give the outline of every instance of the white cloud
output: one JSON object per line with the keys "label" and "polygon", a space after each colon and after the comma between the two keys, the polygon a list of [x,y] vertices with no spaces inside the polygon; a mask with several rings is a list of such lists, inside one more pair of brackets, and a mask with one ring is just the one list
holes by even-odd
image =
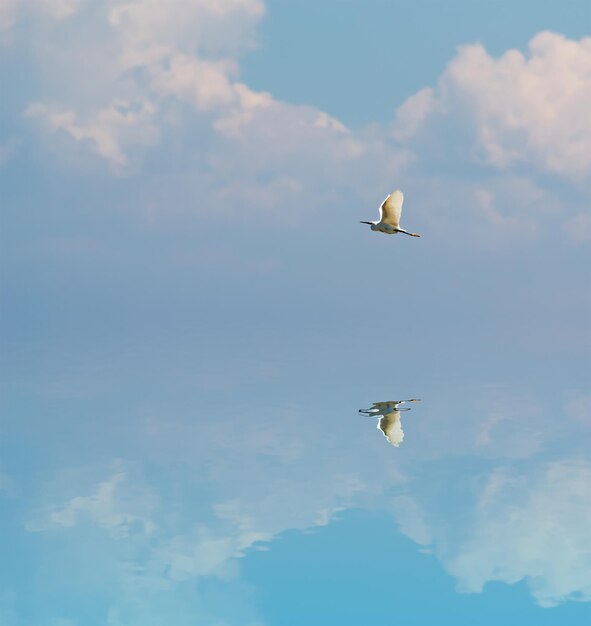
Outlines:
{"label": "white cloud", "polygon": [[138,532],[148,535],[156,528],[149,516],[157,504],[156,498],[150,494],[137,494],[134,488],[134,497],[130,500],[126,495],[125,491],[127,476],[124,472],[119,472],[97,485],[95,492],[87,496],[76,496],[63,505],[54,505],[27,524],[27,529],[32,532],[38,532],[63,528],[71,528],[83,521],[87,520],[105,529],[114,537],[125,537]]}
{"label": "white cloud", "polygon": [[501,170],[517,164],[526,163],[570,179],[577,179],[591,174],[591,122],[587,104],[591,99],[591,37],[574,41],[556,33],[540,32],[530,42],[527,56],[516,50],[509,50],[496,60],[480,45],[463,46],[442,75],[435,90],[423,90],[410,99],[398,110],[393,129],[394,135],[404,141],[424,128],[432,129],[431,123],[436,119],[443,125],[446,119],[453,118],[462,126],[469,125],[474,136],[474,146],[483,161]]}
{"label": "white cloud", "polygon": [[[235,56],[245,49],[255,45],[255,29],[265,10],[262,0],[175,0],[164,3],[157,0],[129,1],[105,0],[92,7],[93,14],[79,24],[66,24],[58,31],[43,28],[31,46],[44,81],[44,95],[26,108],[29,115],[43,119],[50,128],[63,130],[75,141],[89,144],[95,152],[121,169],[131,164],[130,152],[136,147],[154,145],[161,129],[170,127],[170,102],[185,103],[194,109],[194,115],[211,112],[217,117],[248,118],[249,112],[273,101],[268,93],[257,94],[235,79],[238,72]],[[33,11],[30,19],[43,25],[48,10],[55,17],[66,17],[86,5],[65,0],[48,0],[42,4],[46,12]],[[6,23],[12,25],[14,21],[7,11]]]}
{"label": "white cloud", "polygon": [[200,56],[233,56],[243,49],[255,45],[255,28],[265,12],[264,2],[259,0],[174,0],[164,3],[159,0],[134,0],[127,2],[108,2],[108,19],[113,29],[117,31],[122,53],[119,61],[124,68],[150,64],[178,52]]}
{"label": "white cloud", "polygon": [[[267,417],[249,418],[240,412],[228,411],[223,407],[216,419],[209,421],[162,420],[156,423],[150,420],[147,429],[138,424],[138,436],[153,439],[162,451],[173,441],[176,459],[182,464],[182,472],[171,477],[174,487],[170,489],[160,475],[160,483],[149,482],[141,472],[118,467],[92,486],[75,486],[84,479],[84,472],[68,474],[48,488],[47,503],[39,508],[27,525],[29,532],[68,532],[74,539],[91,535],[118,549],[120,537],[134,547],[131,554],[126,552],[126,566],[139,586],[165,587],[179,581],[228,576],[234,559],[243,555],[258,542],[268,542],[287,529],[306,529],[329,523],[336,513],[383,490],[383,484],[390,485],[401,480],[399,470],[389,467],[378,477],[374,477],[375,467],[365,467],[363,476],[340,451],[342,432],[334,433],[332,425],[326,424],[327,433],[319,437],[312,423],[302,420],[300,414],[284,411],[280,419],[275,410]],[[367,434],[366,443],[356,442],[356,450],[361,445],[377,446],[373,428],[360,428]],[[376,456],[388,459],[390,450],[380,443]],[[365,425],[356,421],[347,427],[356,430]],[[187,499],[186,491],[200,495]],[[111,556],[116,561],[121,557],[118,553]],[[260,491],[261,479],[266,489]],[[72,491],[82,493],[72,497]]]}
{"label": "white cloud", "polygon": [[[30,532],[45,533],[42,543],[45,568],[36,575],[54,600],[66,588],[69,597],[81,589],[96,596],[109,608],[110,624],[208,624],[215,623],[256,624],[254,605],[239,578],[239,559],[258,542],[270,541],[280,533],[291,528],[304,529],[328,523],[337,511],[347,507],[352,495],[364,492],[364,485],[355,476],[344,474],[339,467],[333,472],[329,448],[322,479],[311,480],[315,470],[303,456],[303,442],[298,441],[294,450],[283,441],[285,426],[269,432],[259,427],[255,434],[240,426],[244,416],[237,416],[237,425],[229,426],[232,416],[225,415],[210,426],[219,426],[219,440],[214,436],[203,440],[204,454],[199,453],[199,438],[187,440],[203,471],[183,465],[180,473],[158,472],[148,480],[137,471],[118,468],[74,497],[59,497],[65,491],[81,490],[72,483],[89,482],[84,471],[67,473],[49,486],[47,499],[58,502],[41,507],[26,527]],[[259,472],[267,473],[269,455],[273,457],[274,473],[267,477],[264,492],[260,490]],[[224,584],[221,605],[216,605],[216,593],[201,592],[202,585],[209,588]],[[48,608],[42,605],[44,616],[55,606],[69,606],[66,598]],[[60,543],[67,536],[66,547],[55,552],[52,547]],[[240,437],[228,438],[228,427],[240,433]],[[303,475],[292,482],[287,477],[294,471]],[[296,436],[303,426],[294,421],[292,428]],[[81,567],[82,562],[93,562],[93,568]],[[30,601],[35,604],[44,599],[36,595]],[[232,597],[232,607],[226,607],[226,597]],[[237,590],[246,598],[236,597]],[[237,615],[226,615],[230,609]]]}
{"label": "white cloud", "polygon": [[254,28],[264,13],[264,4],[259,0],[231,0],[227,2],[212,0],[175,0],[169,4],[155,0],[140,1],[114,5],[109,11],[109,22],[112,27],[111,36],[116,36],[119,52],[114,63],[120,73],[143,67],[150,77],[147,84],[138,85],[138,90],[146,96],[152,91],[162,96],[171,96],[189,103],[202,112],[234,106],[249,108],[253,101],[270,100],[268,94],[257,95],[235,80],[239,68],[233,56],[243,49],[254,45]]}
{"label": "white cloud", "polygon": [[230,75],[236,72],[235,64],[229,60],[205,61],[188,55],[178,54],[171,59],[167,69],[156,73],[151,84],[152,88],[161,93],[173,95],[178,98],[192,103],[198,110],[205,111],[233,104],[237,101],[237,95],[230,80]]}
{"label": "white cloud", "polygon": [[[222,3],[212,0],[199,0],[164,3],[148,0],[144,2],[102,2],[93,21],[83,22],[83,37],[77,27],[59,33],[70,40],[68,46],[56,46],[54,41],[41,47],[38,63],[46,75],[47,96],[27,106],[28,118],[41,120],[52,142],[58,142],[65,148],[59,158],[65,159],[68,151],[64,138],[101,156],[119,172],[134,171],[144,149],[185,129],[200,128],[199,143],[192,147],[207,155],[213,176],[208,177],[210,186],[220,185],[209,190],[212,204],[219,206],[255,206],[263,210],[272,208],[286,195],[303,208],[311,205],[305,199],[321,171],[337,181],[350,181],[355,170],[389,181],[408,162],[409,153],[402,148],[391,150],[380,133],[351,133],[339,120],[313,107],[296,106],[276,101],[267,91],[256,92],[238,79],[237,53],[255,45],[255,28],[264,13],[264,4],[258,0],[238,0]],[[323,180],[322,193],[327,193],[333,184]],[[296,221],[299,213],[285,212],[283,216]],[[261,171],[265,172],[264,183],[259,182]],[[207,190],[200,191],[202,199],[207,198]],[[199,178],[193,172],[191,186]]]}
{"label": "white cloud", "polygon": [[526,579],[534,597],[541,606],[552,606],[569,599],[591,601],[591,494],[588,488],[591,478],[591,465],[583,461],[559,461],[551,463],[541,470],[521,474],[507,469],[494,470],[482,485],[477,496],[475,516],[468,528],[463,528],[463,536],[457,545],[448,547],[443,558],[446,569],[458,579],[461,590],[468,592],[480,592],[487,581],[496,580],[511,584]]}
{"label": "white cloud", "polygon": [[435,109],[437,105],[435,97],[435,91],[431,88],[424,88],[409,98],[396,110],[393,125],[393,135],[397,140],[402,142],[412,137],[417,131],[428,117]]}
{"label": "white cloud", "polygon": [[43,119],[50,131],[63,131],[76,141],[89,142],[94,151],[117,166],[128,166],[128,157],[125,153],[123,146],[128,147],[139,144],[149,145],[155,142],[158,136],[158,130],[153,122],[155,107],[148,102],[133,103],[122,100],[117,100],[107,107],[92,114],[82,121],[76,111],[52,108],[40,103],[31,104],[27,109],[26,116]]}
{"label": "white cloud", "polygon": [[433,536],[426,521],[423,516],[420,506],[409,496],[402,495],[394,497],[392,507],[396,521],[402,533],[409,537],[418,544],[427,545],[433,541]]}
{"label": "white cloud", "polygon": [[252,546],[253,542],[273,539],[271,535],[256,532],[246,533],[239,528],[234,527],[231,532],[220,532],[199,524],[192,530],[184,534],[176,535],[155,548],[151,556],[151,563],[147,566],[155,571],[165,569],[167,578],[174,582],[189,580],[196,580],[202,577],[217,576],[222,578],[228,575],[229,567],[229,562],[233,559],[244,555],[244,550]]}

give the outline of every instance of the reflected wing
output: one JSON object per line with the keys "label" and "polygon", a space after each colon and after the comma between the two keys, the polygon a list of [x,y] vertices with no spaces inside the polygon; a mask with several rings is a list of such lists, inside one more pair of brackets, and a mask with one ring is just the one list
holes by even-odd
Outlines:
{"label": "reflected wing", "polygon": [[397,228],[399,227],[401,212],[403,201],[403,195],[400,190],[396,190],[385,199],[380,208],[381,221]]}
{"label": "reflected wing", "polygon": [[389,412],[394,409],[395,411],[396,405],[400,403],[400,401],[386,401],[382,402],[379,402],[373,403],[372,409],[373,408],[377,410],[382,411],[385,409]]}
{"label": "reflected wing", "polygon": [[384,435],[391,444],[398,447],[403,440],[404,436],[400,419],[400,415],[398,411],[394,411],[379,419],[378,428],[382,431]]}

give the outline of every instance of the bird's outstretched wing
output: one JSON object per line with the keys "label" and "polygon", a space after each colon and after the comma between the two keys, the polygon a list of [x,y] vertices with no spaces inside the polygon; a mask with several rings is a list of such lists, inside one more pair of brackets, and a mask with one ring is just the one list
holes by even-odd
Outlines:
{"label": "bird's outstretched wing", "polygon": [[380,207],[380,221],[389,224],[395,228],[399,228],[403,199],[403,195],[400,190],[396,190],[385,199]]}
{"label": "bird's outstretched wing", "polygon": [[400,403],[400,401],[392,400],[390,401],[376,402],[372,404],[372,409],[377,410],[382,410],[386,409],[391,410],[395,410],[396,406],[396,405]]}
{"label": "bird's outstretched wing", "polygon": [[[372,405],[372,410],[379,412],[386,413],[396,409],[400,405],[411,402],[419,402],[421,399],[410,399],[405,401],[394,400],[382,402],[377,402]],[[401,410],[411,410],[409,409],[398,409]]]}
{"label": "bird's outstretched wing", "polygon": [[400,415],[399,411],[393,411],[380,418],[378,422],[378,428],[382,431],[384,435],[391,444],[398,447],[403,440],[404,436],[400,419]]}

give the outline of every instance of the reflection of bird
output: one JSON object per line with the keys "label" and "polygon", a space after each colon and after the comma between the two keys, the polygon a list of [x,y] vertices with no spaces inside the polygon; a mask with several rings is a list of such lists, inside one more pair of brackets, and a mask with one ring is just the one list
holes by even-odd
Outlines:
{"label": "reflection of bird", "polygon": [[400,412],[410,410],[410,408],[397,408],[402,404],[409,402],[416,402],[421,401],[418,399],[412,399],[404,401],[390,401],[374,403],[370,409],[361,409],[359,412],[366,415],[380,418],[377,425],[389,442],[397,448],[403,440],[404,436],[400,418]]}
{"label": "reflection of bird", "polygon": [[421,237],[416,233],[412,233],[400,228],[400,218],[403,201],[403,195],[400,190],[396,190],[384,200],[380,207],[380,220],[376,222],[363,221],[359,223],[370,224],[372,231],[378,231],[388,234],[403,233],[415,237]]}

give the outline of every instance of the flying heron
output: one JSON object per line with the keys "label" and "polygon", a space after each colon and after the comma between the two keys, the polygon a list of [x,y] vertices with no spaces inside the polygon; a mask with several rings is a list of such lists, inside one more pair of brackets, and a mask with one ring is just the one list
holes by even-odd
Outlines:
{"label": "flying heron", "polygon": [[412,233],[400,228],[400,219],[403,201],[403,193],[399,190],[397,190],[386,197],[380,207],[380,220],[376,222],[363,221],[359,223],[369,224],[372,231],[377,231],[389,234],[403,233],[415,237],[421,237],[416,233]]}

